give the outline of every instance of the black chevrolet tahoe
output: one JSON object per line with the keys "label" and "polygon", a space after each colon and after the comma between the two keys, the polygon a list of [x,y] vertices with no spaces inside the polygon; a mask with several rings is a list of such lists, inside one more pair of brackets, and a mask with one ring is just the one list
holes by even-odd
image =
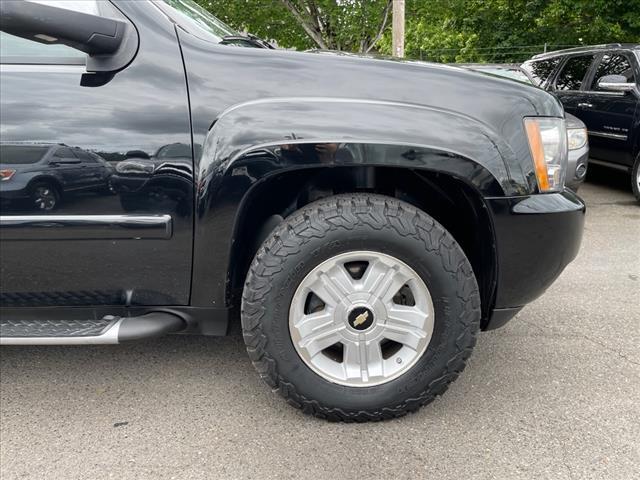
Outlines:
{"label": "black chevrolet tahoe", "polygon": [[607,44],[609,45],[588,46],[540,54],[525,62],[522,67],[531,75],[539,86],[553,93],[563,104],[566,111],[581,119],[587,126],[589,139],[591,162],[631,173],[631,186],[636,198],[640,202],[640,44]]}
{"label": "black chevrolet tahoe", "polygon": [[[556,98],[539,88],[446,66],[239,47],[238,34],[188,0],[93,1],[81,2],[1,2],[1,140],[25,145],[49,140],[98,154],[115,168],[113,191],[61,204],[57,210],[3,211],[0,217],[1,342],[6,345],[113,344],[171,333],[221,335],[240,321],[249,356],[263,379],[292,405],[323,419],[348,421],[378,420],[400,416],[434,400],[462,372],[480,331],[499,327],[546,290],[578,253],[586,206],[565,187],[567,140],[563,108]],[[10,185],[15,178],[2,167],[2,185]],[[179,152],[154,161],[166,149]]]}

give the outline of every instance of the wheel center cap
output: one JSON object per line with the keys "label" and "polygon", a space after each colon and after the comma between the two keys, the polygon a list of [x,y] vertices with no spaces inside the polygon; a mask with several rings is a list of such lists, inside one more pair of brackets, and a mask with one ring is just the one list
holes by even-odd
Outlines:
{"label": "wheel center cap", "polygon": [[348,322],[351,328],[359,331],[363,331],[371,327],[374,322],[374,316],[371,310],[365,307],[356,307],[349,312],[348,317]]}

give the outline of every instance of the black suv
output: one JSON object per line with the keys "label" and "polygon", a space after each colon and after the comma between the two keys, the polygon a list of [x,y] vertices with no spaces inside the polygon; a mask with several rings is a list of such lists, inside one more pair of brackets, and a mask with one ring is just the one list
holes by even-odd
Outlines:
{"label": "black suv", "polygon": [[3,209],[0,221],[0,344],[111,344],[170,333],[224,335],[232,322],[241,322],[249,356],[265,381],[298,408],[322,418],[349,421],[379,420],[403,415],[436,398],[460,375],[481,330],[499,327],[546,290],[578,252],[586,207],[566,186],[568,140],[562,106],[552,95],[531,85],[443,66],[238,46],[238,34],[189,0],[166,0],[53,2],[0,1],[2,137],[6,142],[33,143],[46,138],[98,153],[115,167],[113,195],[85,196],[54,211],[17,213]]}
{"label": "black suv", "polygon": [[555,94],[563,104],[566,111],[581,119],[587,126],[589,138],[591,161],[630,172],[634,195],[640,202],[640,44],[612,44],[570,49],[537,55],[522,65],[541,87]]}

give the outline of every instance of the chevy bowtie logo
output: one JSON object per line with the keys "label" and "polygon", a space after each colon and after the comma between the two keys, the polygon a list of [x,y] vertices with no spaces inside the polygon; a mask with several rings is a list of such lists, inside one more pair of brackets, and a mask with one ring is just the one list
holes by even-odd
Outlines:
{"label": "chevy bowtie logo", "polygon": [[370,312],[366,311],[365,312],[361,314],[356,317],[353,323],[353,327],[356,327],[365,323],[369,317],[369,313]]}

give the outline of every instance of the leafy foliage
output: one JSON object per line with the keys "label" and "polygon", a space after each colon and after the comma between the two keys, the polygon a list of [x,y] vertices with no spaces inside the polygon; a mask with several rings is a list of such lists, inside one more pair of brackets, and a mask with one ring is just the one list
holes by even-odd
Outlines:
{"label": "leafy foliage", "polygon": [[[408,57],[443,62],[519,62],[543,50],[545,43],[548,49],[562,48],[570,46],[618,42],[640,42],[640,0],[406,0],[406,29],[405,52]],[[360,52],[373,48],[380,53],[391,54],[391,14],[385,19],[385,12],[390,6],[390,0],[197,0],[217,16],[236,28],[249,31],[265,38],[275,40],[282,47],[302,49],[321,48]]]}
{"label": "leafy foliage", "polygon": [[281,47],[301,49],[318,48],[360,52],[365,52],[373,47],[383,32],[385,26],[390,23],[391,16],[390,12],[391,0],[206,0],[197,0],[200,4],[221,19],[237,29],[250,32],[269,40],[275,40]]}

